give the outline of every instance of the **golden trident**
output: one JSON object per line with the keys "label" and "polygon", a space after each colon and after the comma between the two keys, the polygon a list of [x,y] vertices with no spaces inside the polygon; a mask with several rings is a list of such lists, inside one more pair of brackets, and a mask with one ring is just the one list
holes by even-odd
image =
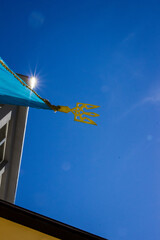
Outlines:
{"label": "golden trident", "polygon": [[76,121],[85,123],[90,124],[97,125],[94,121],[83,115],[86,115],[92,117],[98,117],[99,115],[99,114],[91,112],[84,112],[83,108],[84,109],[85,108],[86,110],[90,109],[94,109],[100,107],[95,105],[82,103],[77,103],[75,108],[72,108],[72,109],[67,106],[57,106],[59,107],[58,111],[66,113],[72,112],[74,115],[74,120]]}

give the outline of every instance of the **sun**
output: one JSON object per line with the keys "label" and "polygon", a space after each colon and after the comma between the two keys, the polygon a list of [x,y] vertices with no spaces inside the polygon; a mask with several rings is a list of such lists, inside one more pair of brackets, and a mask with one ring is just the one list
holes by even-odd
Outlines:
{"label": "sun", "polygon": [[35,87],[37,83],[37,78],[35,76],[31,76],[33,77],[30,77],[30,85],[31,89],[35,88]]}

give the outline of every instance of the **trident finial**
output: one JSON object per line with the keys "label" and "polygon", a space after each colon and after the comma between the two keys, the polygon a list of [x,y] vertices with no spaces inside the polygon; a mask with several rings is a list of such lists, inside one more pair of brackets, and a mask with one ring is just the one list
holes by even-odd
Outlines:
{"label": "trident finial", "polygon": [[90,109],[94,109],[100,107],[98,106],[90,104],[78,103],[77,103],[75,108],[71,109],[69,107],[65,106],[60,106],[60,109],[59,107],[58,111],[67,113],[72,112],[74,115],[74,120],[76,121],[85,123],[89,124],[98,125],[95,122],[87,117],[86,117],[82,115],[87,115],[93,117],[97,117],[100,115],[92,112],[84,112],[83,108],[84,109],[85,108],[86,110]]}

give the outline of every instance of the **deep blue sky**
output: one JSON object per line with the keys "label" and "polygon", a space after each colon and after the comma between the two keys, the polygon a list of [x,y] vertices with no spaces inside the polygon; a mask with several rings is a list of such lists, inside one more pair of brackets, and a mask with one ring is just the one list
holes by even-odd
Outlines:
{"label": "deep blue sky", "polygon": [[97,127],[90,125],[74,122],[72,114],[55,113],[51,111],[30,109],[29,114],[21,168],[16,204],[63,222],[104,237],[115,240],[148,240],[152,239],[159,240],[160,232],[160,192],[159,188],[160,176],[160,19],[160,1],[143,1],[71,0],[40,0],[14,1],[0,0],[0,55],[13,71],[23,74],[29,75],[36,70],[38,78],[38,85],[36,89],[41,96],[50,100],[53,104],[74,107],[77,102],[91,103],[102,106],[95,111],[101,115],[95,119],[98,125]]}

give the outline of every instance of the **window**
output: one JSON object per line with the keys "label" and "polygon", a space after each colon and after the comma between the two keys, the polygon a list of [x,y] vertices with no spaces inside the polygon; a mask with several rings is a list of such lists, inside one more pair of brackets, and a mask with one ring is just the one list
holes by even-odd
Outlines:
{"label": "window", "polygon": [[3,106],[0,106],[0,185],[1,187],[2,175],[3,174],[5,170],[5,166],[7,162],[5,158],[5,151],[6,147],[7,137],[9,122],[11,118],[11,111],[9,112],[4,112]]}
{"label": "window", "polygon": [[4,125],[0,130],[0,163],[4,160],[5,152],[6,138],[8,126],[8,124]]}

